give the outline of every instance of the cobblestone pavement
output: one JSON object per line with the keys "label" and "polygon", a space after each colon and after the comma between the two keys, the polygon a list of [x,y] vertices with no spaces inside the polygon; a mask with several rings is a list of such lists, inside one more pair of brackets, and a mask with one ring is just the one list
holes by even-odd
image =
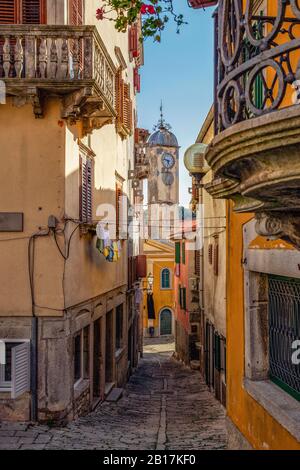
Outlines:
{"label": "cobblestone pavement", "polygon": [[136,372],[131,378],[121,399],[116,403],[104,402],[93,412],[62,428],[50,428],[40,425],[31,425],[20,423],[0,423],[0,449],[54,449],[153,450],[170,450],[225,449],[227,440],[225,428],[224,412],[221,406],[209,392],[198,372],[193,371],[171,358],[173,346],[172,339],[162,344],[154,340],[148,340],[145,349],[145,353]]}

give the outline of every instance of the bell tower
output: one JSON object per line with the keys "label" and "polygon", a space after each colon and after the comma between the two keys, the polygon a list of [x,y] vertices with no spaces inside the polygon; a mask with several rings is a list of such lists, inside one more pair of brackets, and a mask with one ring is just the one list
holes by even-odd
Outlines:
{"label": "bell tower", "polygon": [[177,138],[171,131],[171,126],[165,122],[163,114],[163,108],[161,103],[160,112],[160,118],[148,140],[149,177],[148,178],[148,204],[164,204],[173,205],[179,203],[179,148]]}

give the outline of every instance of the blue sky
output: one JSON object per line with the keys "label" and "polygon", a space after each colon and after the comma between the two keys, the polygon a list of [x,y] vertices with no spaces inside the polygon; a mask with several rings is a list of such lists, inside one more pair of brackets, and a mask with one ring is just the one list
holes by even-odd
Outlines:
{"label": "blue sky", "polygon": [[145,43],[145,64],[141,70],[141,92],[138,98],[138,107],[139,127],[151,130],[158,120],[161,98],[163,101],[165,120],[170,123],[181,147],[180,168],[180,203],[188,205],[190,198],[188,189],[191,185],[189,176],[183,164],[184,151],[194,142],[212,103],[213,97],[213,22],[212,18],[213,8],[194,10],[188,7],[186,0],[174,0],[175,9],[183,13],[188,24],[182,26],[180,34],[176,35],[175,26],[170,21],[163,35],[161,44],[154,43],[149,38]]}

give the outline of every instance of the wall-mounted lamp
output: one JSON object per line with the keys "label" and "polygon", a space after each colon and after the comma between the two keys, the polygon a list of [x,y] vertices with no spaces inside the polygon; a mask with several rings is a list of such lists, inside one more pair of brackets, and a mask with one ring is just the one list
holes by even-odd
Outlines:
{"label": "wall-mounted lamp", "polygon": [[195,178],[197,186],[200,188],[201,180],[204,176],[209,170],[210,168],[207,163],[205,159],[205,154],[208,146],[202,143],[196,143],[189,147],[186,151],[184,157],[184,163],[186,168],[189,172],[191,176]]}

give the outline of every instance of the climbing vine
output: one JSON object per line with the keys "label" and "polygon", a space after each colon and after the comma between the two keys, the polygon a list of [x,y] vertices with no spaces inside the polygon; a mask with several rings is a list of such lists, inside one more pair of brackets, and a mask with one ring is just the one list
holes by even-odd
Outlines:
{"label": "climbing vine", "polygon": [[97,20],[109,20],[115,22],[115,28],[120,32],[126,32],[128,27],[141,17],[142,22],[141,29],[141,40],[151,37],[155,42],[160,42],[162,33],[170,19],[175,22],[177,34],[179,33],[182,25],[186,23],[182,14],[176,12],[174,7],[173,0],[147,0],[147,3],[140,0],[103,0],[101,6],[97,9],[96,14]]}

